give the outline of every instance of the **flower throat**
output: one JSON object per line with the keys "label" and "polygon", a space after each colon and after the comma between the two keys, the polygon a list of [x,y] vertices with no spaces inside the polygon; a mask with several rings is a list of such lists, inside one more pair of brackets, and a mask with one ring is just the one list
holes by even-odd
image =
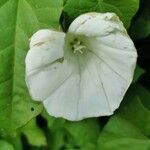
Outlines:
{"label": "flower throat", "polygon": [[85,48],[86,50],[86,46],[84,45],[83,44],[79,39],[76,38],[70,43],[71,47],[72,51],[73,49],[73,53],[78,53],[78,52],[82,54],[83,54],[84,50]]}

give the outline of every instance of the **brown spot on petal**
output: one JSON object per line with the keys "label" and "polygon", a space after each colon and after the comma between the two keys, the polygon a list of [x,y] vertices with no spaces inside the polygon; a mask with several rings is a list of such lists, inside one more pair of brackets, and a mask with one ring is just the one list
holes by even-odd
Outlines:
{"label": "brown spot on petal", "polygon": [[60,58],[55,61],[61,62],[59,63],[63,63],[64,59],[64,57]]}
{"label": "brown spot on petal", "polygon": [[33,45],[34,46],[39,46],[43,44],[44,44],[44,42],[40,42]]}
{"label": "brown spot on petal", "polygon": [[94,12],[90,12],[92,13],[87,13],[92,17],[96,17],[98,13]]}
{"label": "brown spot on petal", "polygon": [[91,20],[90,16],[89,18],[82,22],[80,25],[84,25],[90,18]]}
{"label": "brown spot on petal", "polygon": [[109,19],[112,21],[118,21],[120,19],[115,15],[114,15]]}

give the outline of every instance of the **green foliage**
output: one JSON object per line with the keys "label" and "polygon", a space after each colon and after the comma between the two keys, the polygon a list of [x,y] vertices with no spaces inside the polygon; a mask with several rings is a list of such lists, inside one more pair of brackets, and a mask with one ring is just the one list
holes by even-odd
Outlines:
{"label": "green foliage", "polygon": [[137,16],[135,17],[131,26],[131,30],[132,36],[134,39],[139,39],[144,38],[150,35],[150,4],[148,0],[145,0],[141,1],[141,6]]}
{"label": "green foliage", "polygon": [[6,141],[0,139],[0,149],[3,150],[14,150],[13,146],[9,143]]}
{"label": "green foliage", "polygon": [[95,147],[95,145],[100,132],[100,127],[98,119],[87,119],[82,121],[74,122],[70,122],[63,119],[58,119],[51,117],[45,112],[44,114],[43,112],[43,116],[48,122],[48,127],[51,141],[51,145],[50,148],[55,150],[60,149],[63,147],[70,149],[75,149],[73,148],[78,147],[81,149],[85,149],[87,146],[87,142],[90,148],[91,146],[91,148]]}
{"label": "green foliage", "polygon": [[137,82],[137,81],[141,75],[145,72],[144,69],[143,69],[137,65],[135,71],[133,81],[133,83]]}
{"label": "green foliage", "polygon": [[148,137],[149,137],[150,133],[150,110],[144,107],[140,100],[140,96],[134,96],[137,94],[133,94],[131,99],[127,99],[125,104],[119,109],[118,113],[111,118],[100,135],[98,142],[99,147],[100,149],[109,150],[115,150],[119,148],[119,150],[127,150],[125,149],[132,150],[148,150],[150,147],[150,141]]}
{"label": "green foliage", "polygon": [[96,141],[98,137],[100,130],[100,126],[98,120],[99,119],[88,119],[81,121],[77,122],[73,123],[75,122],[66,122],[65,126],[67,130],[72,136],[74,140],[74,143],[79,146],[82,147],[86,146],[87,143],[91,143],[92,144],[96,143]]}
{"label": "green foliage", "polygon": [[0,128],[1,128],[0,132],[2,132],[14,135],[15,134],[15,130],[25,124],[30,120],[39,114],[42,110],[42,106],[38,103],[32,101],[27,90],[25,83],[25,76],[24,78],[25,67],[24,63],[26,54],[29,47],[29,40],[32,34],[41,28],[59,28],[59,19],[62,9],[63,1],[44,0],[44,4],[42,1],[37,2],[36,0],[8,0],[6,1],[1,1],[0,12],[0,72]]}
{"label": "green foliage", "polygon": [[33,145],[34,146],[46,146],[47,144],[46,138],[42,130],[37,126],[36,121],[35,119],[32,119],[28,124],[21,129],[21,132],[27,137],[29,144]]}
{"label": "green foliage", "polygon": [[64,10],[67,14],[69,18],[69,23],[70,23],[78,16],[86,12],[115,12],[121,19],[126,27],[128,28],[130,24],[130,22],[132,18],[135,14],[138,9],[139,5],[139,0],[120,0],[122,1],[114,0],[67,0],[67,2],[64,8]]}
{"label": "green foliage", "polygon": [[149,139],[142,134],[141,134],[140,130],[136,128],[133,124],[129,122],[125,119],[118,116],[113,116],[101,134],[99,140],[99,149],[110,150],[118,150],[116,149],[123,150],[148,150],[150,147],[150,143]]}
{"label": "green foliage", "polygon": [[[120,107],[112,116],[101,118],[92,118],[77,122],[72,122],[59,118],[50,117],[46,112],[42,112],[43,108],[40,103],[32,101],[25,84],[25,75],[24,77],[25,67],[24,62],[26,54],[29,48],[29,40],[33,33],[42,28],[52,28],[56,30],[61,30],[60,24],[62,24],[63,28],[67,29],[69,24],[78,16],[86,12],[96,11],[97,12],[114,12],[118,14],[127,28],[130,26],[131,19],[132,19],[138,9],[139,4],[139,0],[55,0],[0,0],[0,150],[20,150],[24,149],[33,150],[58,150],[62,149],[67,150],[73,150],[77,149],[84,150],[150,150],[150,93],[149,88],[145,86],[150,79],[148,75],[148,64],[144,64],[145,68],[137,65],[132,86],[129,89]],[[131,23],[130,32],[131,36],[135,39],[140,39],[148,37],[150,32],[149,8],[150,2],[147,0],[143,0],[140,6],[140,10]],[[142,51],[137,45],[137,50]],[[40,114],[39,118],[35,117]]]}

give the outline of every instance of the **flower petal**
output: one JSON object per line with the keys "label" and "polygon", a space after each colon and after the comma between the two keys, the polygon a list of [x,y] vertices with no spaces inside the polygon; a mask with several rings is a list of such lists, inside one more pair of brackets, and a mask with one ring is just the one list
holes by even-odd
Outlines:
{"label": "flower petal", "polygon": [[[46,37],[43,36],[40,40],[39,36],[41,36],[41,32],[43,33],[43,31],[39,31],[31,38],[31,48],[28,53],[26,57],[26,82],[28,86],[30,93],[33,98],[33,99],[42,101],[46,99],[55,88],[62,84],[62,83],[67,77],[71,72],[67,66],[67,62],[63,60],[63,51],[64,39],[64,35],[63,33],[59,33],[54,31],[46,30]],[[36,44],[40,42],[44,42],[42,44],[38,45]],[[53,39],[53,40],[50,39],[54,38]],[[35,40],[38,39],[37,41]]]}
{"label": "flower petal", "polygon": [[113,114],[114,110],[118,108],[132,80],[137,58],[137,54],[136,50],[132,41],[128,35],[126,29],[124,28],[122,23],[117,16],[113,13],[107,13],[103,14],[97,13],[90,13],[79,16],[70,26],[69,29],[68,34],[74,34],[77,39],[83,37],[82,41],[86,47],[86,54],[83,54],[79,60],[79,66],[82,67],[80,75],[80,97],[78,105],[78,116],[77,120],[82,119],[87,117],[98,116],[103,116]]}
{"label": "flower petal", "polygon": [[69,75],[60,86],[56,88],[50,96],[44,101],[44,105],[50,115],[57,117],[62,117],[72,121],[79,120],[78,115],[78,111],[79,93],[79,81],[80,79],[78,74],[73,73]]}
{"label": "flower petal", "polygon": [[95,12],[91,13],[87,13],[80,16],[75,19],[72,23],[69,28],[69,32],[81,35],[83,35],[91,37],[93,36],[96,37],[102,36],[101,37],[109,34],[114,31],[119,30],[126,33],[126,31],[123,26],[122,22],[119,20],[118,16],[114,13],[98,13]]}
{"label": "flower petal", "polygon": [[[42,30],[34,34],[31,39],[30,48],[26,58],[26,80],[28,87],[33,99],[42,101],[49,114],[56,117],[62,117],[70,120],[75,121],[90,117],[104,116],[113,114],[114,110],[118,108],[132,80],[137,58],[136,50],[132,41],[128,35],[122,23],[114,13],[88,13],[78,17],[70,26],[67,35],[49,30]],[[76,51],[73,50],[74,47]]]}

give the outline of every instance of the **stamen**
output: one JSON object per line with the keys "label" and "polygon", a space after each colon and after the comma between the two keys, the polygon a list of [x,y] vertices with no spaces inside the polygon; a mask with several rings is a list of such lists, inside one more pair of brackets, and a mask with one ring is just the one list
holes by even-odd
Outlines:
{"label": "stamen", "polygon": [[80,52],[82,55],[83,53],[83,49],[87,48],[86,47],[86,46],[81,44],[83,43],[77,39],[74,39],[74,41],[70,43],[72,47],[73,53]]}
{"label": "stamen", "polygon": [[82,54],[83,54],[83,49],[87,48],[85,47],[87,46],[81,45],[79,46],[74,49],[74,53],[79,52]]}

